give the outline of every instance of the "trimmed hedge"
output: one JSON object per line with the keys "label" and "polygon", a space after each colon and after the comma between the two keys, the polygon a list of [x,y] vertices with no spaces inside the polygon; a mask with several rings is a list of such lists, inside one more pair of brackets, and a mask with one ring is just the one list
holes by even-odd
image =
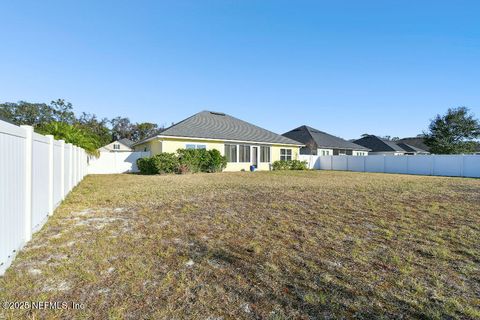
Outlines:
{"label": "trimmed hedge", "polygon": [[273,162],[272,166],[273,170],[308,170],[307,163],[306,161],[294,160],[281,160]]}
{"label": "trimmed hedge", "polygon": [[147,158],[141,158],[137,160],[137,165],[141,174],[153,174],[176,173],[182,174],[192,172],[190,173],[203,172],[221,172],[226,167],[227,163],[226,157],[222,156],[219,151],[215,149],[211,150],[201,149],[179,149],[176,154],[174,153],[163,153]]}

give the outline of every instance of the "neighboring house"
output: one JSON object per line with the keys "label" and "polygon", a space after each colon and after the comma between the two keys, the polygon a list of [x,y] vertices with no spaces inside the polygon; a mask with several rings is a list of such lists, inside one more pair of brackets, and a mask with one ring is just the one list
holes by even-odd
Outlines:
{"label": "neighboring house", "polygon": [[405,143],[396,143],[396,142],[380,138],[374,135],[369,135],[354,141],[352,143],[359,144],[372,150],[368,153],[371,155],[408,155],[425,154],[429,154],[428,152],[419,148],[410,145]]}
{"label": "neighboring house", "polygon": [[284,136],[304,144],[305,146],[300,149],[300,154],[313,155],[348,155],[363,156],[367,155],[370,149],[365,147],[340,138],[318,130],[305,125],[304,125],[283,134]]}
{"label": "neighboring house", "polygon": [[202,111],[164,130],[157,135],[133,144],[134,151],[150,151],[152,156],[163,152],[173,153],[180,149],[188,148],[195,149],[216,149],[227,158],[227,164],[226,171],[232,171],[249,170],[252,164],[259,170],[270,170],[273,162],[277,160],[292,160],[298,158],[299,150],[303,144],[220,112]]}
{"label": "neighboring house", "polygon": [[427,146],[424,141],[424,137],[420,136],[416,137],[411,137],[403,138],[395,142],[398,143],[404,143],[408,145],[422,150],[428,152],[430,152],[430,147]]}
{"label": "neighboring house", "polygon": [[424,155],[429,154],[429,152],[415,146],[408,144],[396,141],[395,143],[403,149],[405,150],[407,155]]}
{"label": "neighboring house", "polygon": [[132,146],[134,142],[128,139],[124,138],[125,139],[118,140],[100,148],[99,151],[108,152],[131,152],[133,151]]}

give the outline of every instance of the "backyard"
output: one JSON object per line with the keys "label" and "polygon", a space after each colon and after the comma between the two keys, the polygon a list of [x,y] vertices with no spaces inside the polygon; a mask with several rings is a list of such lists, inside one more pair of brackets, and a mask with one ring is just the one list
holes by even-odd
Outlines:
{"label": "backyard", "polygon": [[169,318],[218,319],[415,318],[480,318],[480,179],[472,179],[344,172],[306,171],[302,172],[251,172],[153,176],[129,175],[90,175],[72,191],[43,228],[19,254],[4,277],[0,277],[0,301],[56,301],[68,303],[68,308],[56,310],[0,310],[0,319],[36,318],[157,319]]}

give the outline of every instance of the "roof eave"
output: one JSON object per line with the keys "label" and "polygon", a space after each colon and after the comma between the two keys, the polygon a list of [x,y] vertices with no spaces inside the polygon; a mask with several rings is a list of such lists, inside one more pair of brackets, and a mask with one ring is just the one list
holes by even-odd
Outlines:
{"label": "roof eave", "polygon": [[152,137],[142,141],[138,142],[131,146],[133,146],[138,145],[158,138],[159,139],[165,138],[188,139],[192,140],[211,141],[220,141],[224,142],[225,141],[230,142],[249,143],[265,144],[274,145],[290,145],[300,147],[304,146],[304,144],[296,143],[280,142],[276,142],[254,141],[245,140],[227,139],[208,138],[194,137],[182,136],[166,135],[159,135]]}

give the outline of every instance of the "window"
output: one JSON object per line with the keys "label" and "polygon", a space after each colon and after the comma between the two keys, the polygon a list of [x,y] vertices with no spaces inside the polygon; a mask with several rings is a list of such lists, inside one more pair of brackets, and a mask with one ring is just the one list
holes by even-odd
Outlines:
{"label": "window", "polygon": [[292,160],[292,150],[290,149],[280,149],[280,160]]}
{"label": "window", "polygon": [[237,145],[225,144],[225,157],[227,158],[227,162],[237,162]]}
{"label": "window", "polygon": [[114,144],[113,146],[114,150],[119,150],[120,148],[120,144]]}
{"label": "window", "polygon": [[270,147],[266,146],[261,146],[260,149],[260,162],[270,162]]}
{"label": "window", "polygon": [[330,151],[328,150],[322,150],[322,156],[326,156],[330,155]]}
{"label": "window", "polygon": [[250,162],[250,146],[248,145],[239,145],[239,162]]}
{"label": "window", "polygon": [[186,149],[206,149],[206,145],[202,145],[190,144],[186,144]]}

